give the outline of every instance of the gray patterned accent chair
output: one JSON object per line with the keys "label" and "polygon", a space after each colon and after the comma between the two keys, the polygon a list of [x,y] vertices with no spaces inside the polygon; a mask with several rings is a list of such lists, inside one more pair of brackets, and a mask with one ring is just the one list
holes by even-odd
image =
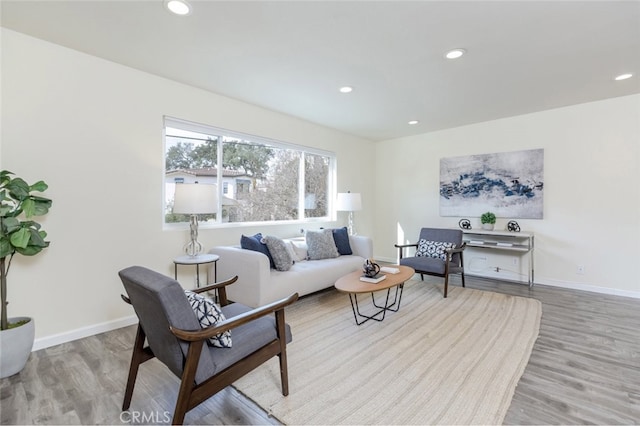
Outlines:
{"label": "gray patterned accent chair", "polygon": [[[462,287],[465,287],[465,283],[463,263],[463,253],[465,246],[463,242],[463,234],[462,230],[441,228],[422,228],[419,237],[418,242],[411,244],[396,244],[395,247],[399,249],[399,264],[411,267],[421,275],[421,279],[424,280],[424,274],[441,277],[444,277],[444,297],[447,298],[449,279],[449,274],[461,274]],[[416,252],[414,256],[404,256],[404,250],[408,248],[415,248]],[[448,248],[449,244],[453,247]]]}
{"label": "gray patterned accent chair", "polygon": [[[139,365],[155,357],[167,366],[181,381],[173,417],[172,424],[183,424],[185,413],[274,356],[278,356],[280,361],[282,394],[288,396],[288,380],[286,346],[292,339],[290,327],[285,322],[284,308],[297,300],[297,294],[255,309],[236,303],[228,304],[225,287],[235,282],[237,277],[191,291],[198,292],[217,291],[222,311],[227,319],[213,326],[202,328],[180,284],[174,279],[140,266],[132,266],[118,272],[127,294],[121,298],[132,305],[139,320],[122,410],[127,411],[130,406]],[[226,330],[231,330],[232,348],[221,348],[207,345],[206,340]],[[143,412],[145,401],[138,401],[139,410]]]}

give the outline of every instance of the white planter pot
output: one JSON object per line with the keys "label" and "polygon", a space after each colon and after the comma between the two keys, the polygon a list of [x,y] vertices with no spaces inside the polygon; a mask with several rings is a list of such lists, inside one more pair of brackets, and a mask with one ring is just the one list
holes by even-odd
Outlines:
{"label": "white planter pot", "polygon": [[487,230],[492,231],[494,228],[494,224],[484,223],[486,224],[482,224],[482,228],[485,230]]}
{"label": "white planter pot", "polygon": [[25,324],[18,327],[0,331],[0,378],[8,377],[18,373],[24,368],[32,350],[35,336],[35,322],[33,318],[25,317],[17,317],[13,318],[9,318],[9,322],[12,323],[24,320],[30,320]]}

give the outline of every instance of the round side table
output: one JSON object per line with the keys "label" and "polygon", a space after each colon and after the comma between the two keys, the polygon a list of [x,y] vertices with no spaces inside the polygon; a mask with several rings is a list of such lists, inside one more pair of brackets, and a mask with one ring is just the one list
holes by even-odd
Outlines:
{"label": "round side table", "polygon": [[200,254],[202,255],[192,256],[185,255],[177,257],[173,259],[174,267],[174,277],[177,281],[177,273],[178,265],[196,265],[196,286],[200,288],[199,266],[205,264],[214,263],[214,282],[218,281],[217,280],[217,262],[219,259],[219,255],[209,254]]}

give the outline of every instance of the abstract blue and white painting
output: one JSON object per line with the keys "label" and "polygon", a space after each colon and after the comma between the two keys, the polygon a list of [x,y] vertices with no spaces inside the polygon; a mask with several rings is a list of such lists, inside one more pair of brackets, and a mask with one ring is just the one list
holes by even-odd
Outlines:
{"label": "abstract blue and white painting", "polygon": [[444,158],[440,160],[440,216],[479,217],[485,212],[490,211],[503,218],[520,218],[543,219],[544,169],[544,149],[520,151]]}

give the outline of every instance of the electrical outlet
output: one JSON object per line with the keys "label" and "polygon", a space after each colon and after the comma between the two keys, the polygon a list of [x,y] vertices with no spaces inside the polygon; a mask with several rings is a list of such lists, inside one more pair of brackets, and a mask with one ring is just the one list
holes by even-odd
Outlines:
{"label": "electrical outlet", "polygon": [[517,266],[518,264],[518,259],[517,257],[513,257],[512,260],[512,265]]}
{"label": "electrical outlet", "polygon": [[585,266],[583,265],[577,265],[576,272],[576,273],[581,275],[585,273]]}

